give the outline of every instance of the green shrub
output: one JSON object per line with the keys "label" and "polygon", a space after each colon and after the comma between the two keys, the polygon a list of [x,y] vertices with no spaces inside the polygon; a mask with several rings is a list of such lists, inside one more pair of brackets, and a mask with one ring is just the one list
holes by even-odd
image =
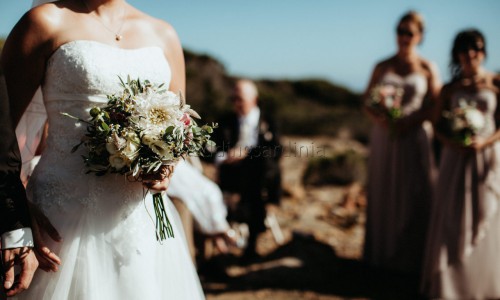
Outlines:
{"label": "green shrub", "polygon": [[350,184],[354,182],[358,182],[365,183],[366,178],[367,159],[362,155],[352,150],[348,150],[344,152],[337,153],[330,157],[322,157],[310,159],[303,176],[303,181],[304,185],[312,185],[317,186],[333,184],[344,185]]}

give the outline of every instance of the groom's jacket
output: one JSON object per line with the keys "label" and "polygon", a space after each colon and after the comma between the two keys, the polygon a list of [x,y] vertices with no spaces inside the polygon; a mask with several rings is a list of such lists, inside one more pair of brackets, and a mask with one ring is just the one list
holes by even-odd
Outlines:
{"label": "groom's jacket", "polygon": [[[11,122],[9,104],[6,97],[0,97],[0,236],[6,232],[26,227],[30,227],[30,221],[25,190],[20,180],[21,158],[15,133]],[[3,287],[4,277],[3,264],[0,263],[0,281]],[[0,287],[0,299],[7,299],[4,289]],[[3,261],[2,256],[0,251],[0,262]]]}
{"label": "groom's jacket", "polygon": [[26,192],[20,180],[21,158],[16,136],[11,122],[9,104],[7,99],[0,97],[0,235],[6,232],[26,227],[30,227],[30,219],[27,204]]}

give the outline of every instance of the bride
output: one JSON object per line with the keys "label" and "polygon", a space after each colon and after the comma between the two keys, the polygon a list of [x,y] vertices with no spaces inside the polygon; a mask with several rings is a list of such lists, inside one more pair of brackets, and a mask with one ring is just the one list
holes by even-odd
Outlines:
{"label": "bride", "polygon": [[[174,29],[168,24],[144,14],[122,0],[62,0],[57,2],[43,4],[32,9],[22,17],[7,39],[2,56],[3,67],[9,96],[12,119],[17,124],[30,103],[38,87],[42,86],[43,102],[48,118],[49,130],[43,154],[28,183],[27,196],[46,214],[65,240],[59,243],[47,241],[49,248],[58,254],[63,262],[56,273],[37,272],[29,289],[20,295],[20,299],[204,299],[203,293],[188,251],[178,216],[170,201],[166,201],[167,212],[173,224],[175,238],[168,239],[161,244],[156,241],[153,223],[148,213],[153,211],[150,194],[143,202],[143,187],[141,183],[128,182],[121,174],[109,174],[99,177],[86,173],[81,156],[85,154],[84,149],[71,153],[72,148],[85,133],[85,126],[61,115],[61,111],[84,118],[92,106],[107,103],[106,95],[120,91],[118,76],[146,79],[158,83],[166,83],[172,91],[185,91],[185,73],[182,49]],[[166,190],[169,183],[168,179],[143,183],[156,190]]]}

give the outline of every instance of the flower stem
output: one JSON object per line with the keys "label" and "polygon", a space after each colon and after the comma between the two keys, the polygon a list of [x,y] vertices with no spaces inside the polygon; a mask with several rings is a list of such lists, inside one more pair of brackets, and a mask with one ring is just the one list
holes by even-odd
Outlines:
{"label": "flower stem", "polygon": [[158,241],[162,241],[168,238],[173,238],[174,234],[172,226],[168,218],[166,210],[164,204],[163,198],[161,193],[156,193],[152,195],[153,197],[153,204],[155,212],[156,220],[156,237]]}

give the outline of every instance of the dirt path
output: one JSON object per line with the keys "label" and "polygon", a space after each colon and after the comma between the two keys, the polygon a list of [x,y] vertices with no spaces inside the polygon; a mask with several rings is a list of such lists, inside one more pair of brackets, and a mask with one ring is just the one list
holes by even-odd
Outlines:
{"label": "dirt path", "polygon": [[[308,158],[302,157],[284,157],[282,164],[284,175],[284,185],[288,193],[275,214],[286,239],[284,245],[278,245],[274,240],[270,229],[259,237],[258,253],[262,256],[250,265],[242,265],[239,261],[238,252],[228,256],[215,256],[200,266],[200,273],[208,300],[229,300],[264,299],[282,300],[307,299],[415,299],[417,287],[416,279],[369,268],[360,262],[363,241],[365,212],[363,207],[358,207],[355,213],[346,214],[340,207],[349,190],[348,187],[328,186],[316,188],[311,187],[305,188],[301,186],[301,177]],[[312,140],[292,138],[288,141],[306,144]],[[313,141],[317,144],[323,143],[320,139]]]}

